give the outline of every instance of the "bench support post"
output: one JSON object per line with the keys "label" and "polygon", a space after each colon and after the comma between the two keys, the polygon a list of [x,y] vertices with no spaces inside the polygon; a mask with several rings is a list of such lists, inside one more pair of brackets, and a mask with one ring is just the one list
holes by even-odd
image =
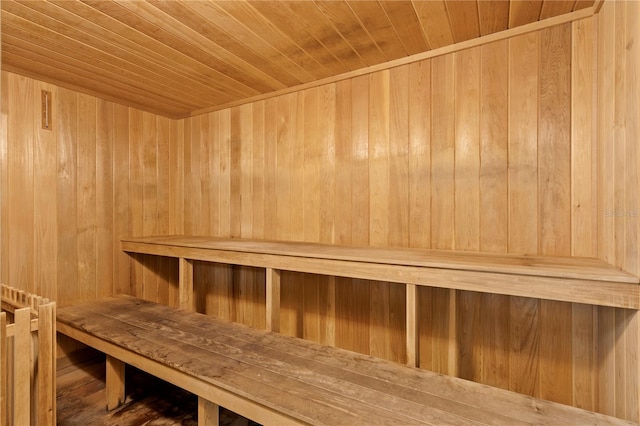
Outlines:
{"label": "bench support post", "polygon": [[279,332],[280,328],[280,271],[272,268],[266,268],[266,327],[268,331]]}
{"label": "bench support post", "polygon": [[406,340],[407,364],[412,367],[419,367],[419,340],[418,319],[417,286],[414,284],[406,284]]}
{"label": "bench support post", "polygon": [[106,357],[106,383],[107,405],[107,410],[113,410],[125,402],[125,363],[108,355]]}
{"label": "bench support post", "polygon": [[219,406],[201,397],[198,397],[198,426],[219,426]]}
{"label": "bench support post", "polygon": [[184,258],[179,258],[179,308],[191,311],[195,310],[194,300],[193,275],[193,263],[191,260]]}

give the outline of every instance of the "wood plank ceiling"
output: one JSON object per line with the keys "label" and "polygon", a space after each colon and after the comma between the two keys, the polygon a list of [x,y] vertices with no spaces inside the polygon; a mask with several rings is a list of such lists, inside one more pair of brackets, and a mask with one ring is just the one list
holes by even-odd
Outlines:
{"label": "wood plank ceiling", "polygon": [[183,117],[198,111],[363,68],[592,6],[594,1],[528,0],[452,0],[328,1],[162,0],[132,1],[80,0],[2,0],[2,69],[14,72],[171,117]]}

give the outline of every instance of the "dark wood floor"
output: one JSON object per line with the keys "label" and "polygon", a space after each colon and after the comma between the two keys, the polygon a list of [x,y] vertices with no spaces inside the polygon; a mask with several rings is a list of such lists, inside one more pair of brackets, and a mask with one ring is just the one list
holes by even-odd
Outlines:
{"label": "dark wood floor", "polygon": [[[163,426],[174,425],[197,426],[197,398],[193,395],[131,367],[126,368],[126,401],[123,406],[110,412],[106,412],[106,403],[104,373],[104,357],[98,354],[91,354],[89,359],[81,362],[60,366],[57,375],[57,422],[59,426]],[[232,426],[257,425],[233,413],[221,408],[220,425]]]}

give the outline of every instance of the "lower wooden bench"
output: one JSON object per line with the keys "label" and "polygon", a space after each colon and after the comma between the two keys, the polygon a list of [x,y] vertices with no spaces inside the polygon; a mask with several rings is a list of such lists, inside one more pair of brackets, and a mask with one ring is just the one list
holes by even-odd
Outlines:
{"label": "lower wooden bench", "polygon": [[199,425],[216,424],[218,405],[263,424],[390,425],[428,424],[631,424],[622,420],[460,379],[454,378],[303,340],[216,319],[205,315],[184,311],[126,296],[120,296],[59,309],[57,319],[60,332],[107,354],[107,381],[108,407],[113,408],[124,399],[124,364],[130,364],[199,396]]}

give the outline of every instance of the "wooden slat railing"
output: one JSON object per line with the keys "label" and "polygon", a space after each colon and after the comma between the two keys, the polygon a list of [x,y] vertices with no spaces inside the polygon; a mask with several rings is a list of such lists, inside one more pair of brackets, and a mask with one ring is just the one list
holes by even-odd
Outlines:
{"label": "wooden slat railing", "polygon": [[2,284],[1,292],[2,310],[0,314],[0,426],[11,425],[56,425],[55,379],[56,359],[56,303],[46,299]]}

